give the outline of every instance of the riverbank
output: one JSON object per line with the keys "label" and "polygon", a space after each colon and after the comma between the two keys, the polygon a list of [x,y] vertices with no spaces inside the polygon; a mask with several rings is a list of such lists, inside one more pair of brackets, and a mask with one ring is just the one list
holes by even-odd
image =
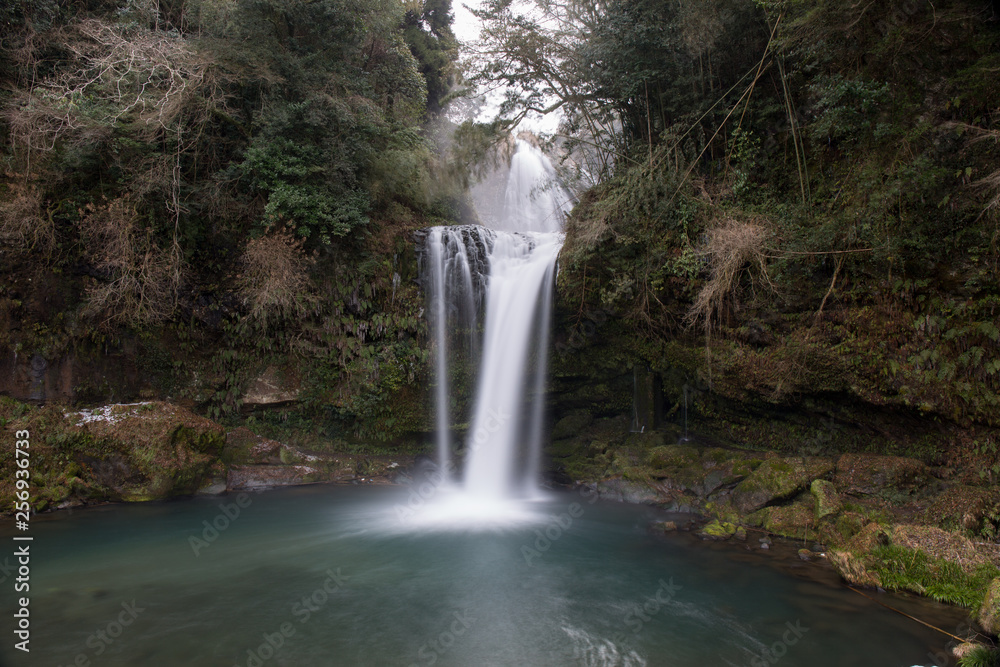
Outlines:
{"label": "riverbank", "polygon": [[[27,433],[31,454],[28,465],[32,511],[39,512],[117,502],[137,502],[316,483],[388,483],[413,462],[413,456],[402,451],[391,455],[352,451],[348,445],[340,448],[300,447],[270,439],[242,426],[229,429],[184,407],[160,401],[103,406],[92,410],[74,410],[58,405],[37,407],[0,397],[0,423],[12,440],[15,433]],[[17,462],[11,448],[0,455],[0,503],[6,509],[14,506]]]}
{"label": "riverbank", "polygon": [[[995,539],[1000,503],[1000,488],[977,482],[977,474],[906,457],[847,453],[838,457],[792,456],[684,442],[668,445],[666,432],[629,433],[620,419],[584,420],[577,415],[555,423],[547,464],[555,483],[582,486],[609,500],[648,505],[689,517],[683,521],[658,523],[652,529],[664,534],[689,532],[703,540],[731,544],[748,551],[789,551],[803,560],[827,559],[844,582],[867,589],[907,591],[968,609],[979,633],[996,636],[1000,627],[1000,546]],[[183,407],[162,402],[114,405],[92,410],[70,410],[61,406],[37,407],[0,398],[0,422],[11,437],[20,430],[30,433],[32,508],[38,512],[117,502],[135,502],[317,483],[384,484],[405,483],[418,455],[402,451],[382,454],[302,448],[264,437],[245,427],[226,428]],[[13,507],[16,462],[12,453],[3,454],[0,499],[4,507]]]}
{"label": "riverbank", "polygon": [[[821,551],[846,583],[869,589],[907,591],[968,609],[984,635],[996,635],[1000,629],[1000,548],[996,540],[1000,490],[974,471],[927,463],[916,458],[859,453],[830,456],[790,456],[771,451],[740,450],[690,441],[669,444],[666,432],[629,433],[622,419],[592,419],[576,414],[565,417],[554,426],[549,465],[553,470],[596,491],[603,498],[650,505],[706,517],[706,522],[693,529],[704,540],[741,543],[752,549],[769,549],[769,541],[759,542],[747,534],[786,539],[798,544],[806,559]],[[669,532],[685,527],[668,523],[661,527]]]}

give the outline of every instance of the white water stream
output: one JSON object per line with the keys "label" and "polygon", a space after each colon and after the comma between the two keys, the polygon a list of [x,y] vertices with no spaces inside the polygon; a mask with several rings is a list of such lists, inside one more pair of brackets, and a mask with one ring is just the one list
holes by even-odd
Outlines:
{"label": "white water stream", "polygon": [[[505,515],[513,508],[503,504],[537,497],[549,328],[556,258],[564,240],[561,229],[570,198],[557,182],[552,164],[536,146],[519,139],[512,159],[501,213],[491,216],[493,228],[471,226],[431,228],[427,236],[425,277],[431,305],[429,311],[435,339],[438,466],[444,479],[452,469],[452,388],[449,384],[449,363],[458,343],[468,344],[471,359],[478,359],[475,400],[465,440],[464,477],[449,496],[449,507],[460,507],[460,514],[475,513],[480,519],[486,505]],[[482,322],[482,345],[476,335]]]}

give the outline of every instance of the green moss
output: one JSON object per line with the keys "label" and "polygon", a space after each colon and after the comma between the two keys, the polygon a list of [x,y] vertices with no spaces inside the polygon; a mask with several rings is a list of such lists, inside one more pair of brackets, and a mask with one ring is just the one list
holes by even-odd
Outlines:
{"label": "green moss", "polygon": [[733,523],[727,522],[721,522],[716,519],[704,526],[701,532],[708,536],[719,539],[728,539],[736,533],[737,528]]}
{"label": "green moss", "polygon": [[836,517],[836,521],[834,525],[841,541],[845,542],[849,540],[859,533],[864,526],[865,522],[864,516],[855,511],[845,511]]}
{"label": "green moss", "polygon": [[752,512],[776,501],[788,498],[807,487],[812,480],[822,476],[834,468],[832,462],[816,459],[791,458],[783,459],[773,458],[765,461],[750,475],[736,486],[733,495],[734,505],[744,513]]}
{"label": "green moss", "polygon": [[704,504],[704,512],[715,517],[719,520],[724,522],[737,523],[742,521],[738,512],[733,507],[731,503],[727,502],[719,502],[711,501]]}
{"label": "green moss", "polygon": [[981,626],[989,633],[995,635],[1000,635],[1000,578],[993,579],[985,593],[983,602],[977,614],[977,618]]}
{"label": "green moss", "polygon": [[557,458],[567,458],[580,453],[583,448],[582,444],[579,440],[571,439],[565,439],[551,442],[548,446],[547,451],[550,456]]}
{"label": "green moss", "polygon": [[707,462],[717,465],[721,465],[735,458],[735,454],[725,449],[714,447],[706,449],[702,452],[702,458]]}
{"label": "green moss", "polygon": [[297,455],[294,451],[287,447],[281,447],[279,451],[279,456],[282,463],[286,465],[300,463],[303,459],[301,456]]}
{"label": "green moss", "polygon": [[773,534],[793,539],[816,539],[814,512],[812,502],[797,502],[791,505],[776,507],[766,507],[748,516],[746,521],[750,525],[759,526]]}
{"label": "green moss", "polygon": [[749,475],[763,463],[762,459],[753,458],[736,462],[733,467],[733,474],[737,476],[741,476],[745,477]]}
{"label": "green moss", "polygon": [[840,511],[842,503],[836,489],[832,483],[828,481],[817,479],[812,482],[809,489],[816,500],[816,519],[822,519],[828,516],[833,515]]}
{"label": "green moss", "polygon": [[961,606],[972,609],[979,609],[991,581],[1000,575],[1000,569],[993,565],[980,565],[969,573],[956,563],[932,557],[920,550],[913,550],[893,545],[879,545],[865,556],[866,567],[877,575],[882,586],[889,590],[906,590],[925,595],[937,601]]}
{"label": "green moss", "polygon": [[226,438],[224,432],[208,429],[196,429],[184,426],[179,426],[170,437],[170,445],[185,444],[196,451],[214,456],[220,455],[225,447]]}
{"label": "green moss", "polygon": [[697,448],[687,445],[667,445],[656,447],[650,450],[647,456],[647,462],[652,466],[656,468],[677,468],[700,464],[700,457]]}

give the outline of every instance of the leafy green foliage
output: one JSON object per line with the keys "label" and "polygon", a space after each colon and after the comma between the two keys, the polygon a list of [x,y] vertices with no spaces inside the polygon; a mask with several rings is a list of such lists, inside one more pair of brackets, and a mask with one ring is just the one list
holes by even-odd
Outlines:
{"label": "leafy green foliage", "polygon": [[436,112],[441,110],[443,102],[449,94],[455,82],[454,64],[458,55],[458,44],[452,28],[451,0],[424,0],[421,12],[411,9],[406,12],[404,19],[404,37],[413,55],[420,64],[420,71],[426,81],[429,110]]}
{"label": "leafy green foliage", "polygon": [[982,565],[969,572],[956,563],[930,557],[925,552],[891,545],[877,546],[870,554],[869,568],[878,575],[882,586],[889,590],[908,590],[918,592],[935,600],[978,610],[991,580],[1000,574],[1000,570],[992,565]]}
{"label": "leafy green foliage", "polygon": [[994,648],[983,646],[976,646],[967,654],[961,657],[959,661],[959,667],[1000,667],[1000,650]]}
{"label": "leafy green foliage", "polygon": [[[784,402],[811,392],[845,392],[876,405],[896,405],[962,422],[997,423],[996,342],[992,337],[997,285],[990,277],[1000,264],[997,242],[996,109],[1000,107],[1000,91],[985,71],[994,65],[998,36],[972,1],[933,8],[927,3],[877,3],[860,10],[850,2],[809,0],[750,2],[712,1],[668,6],[654,2],[605,3],[601,23],[586,23],[592,3],[580,1],[573,63],[558,75],[582,77],[586,102],[615,118],[613,174],[582,198],[569,223],[558,287],[570,313],[609,308],[654,342],[679,337],[693,357],[702,346],[700,376],[733,399]],[[767,230],[761,247],[767,266],[746,262],[731,283],[713,332],[692,331],[680,325],[715,277],[710,263],[712,232],[735,221],[751,221]],[[584,125],[570,116],[568,135]]]}
{"label": "leafy green foliage", "polygon": [[[0,340],[27,357],[38,352],[51,359],[71,348],[102,354],[118,350],[139,333],[150,348],[171,350],[150,363],[151,386],[195,400],[215,417],[233,419],[252,379],[270,364],[317,383],[307,388],[301,412],[311,418],[383,439],[422,425],[426,411],[414,383],[424,372],[423,325],[404,238],[413,230],[462,213],[461,191],[446,178],[424,129],[429,112],[436,112],[454,84],[456,51],[449,0],[404,5],[394,0],[95,0],[81,4],[41,1],[1,7],[0,92],[0,241],[25,280],[0,280]],[[44,254],[47,294],[24,268],[39,265]],[[88,399],[99,400],[116,387],[88,386]],[[140,316],[130,316],[121,305],[135,302]],[[130,215],[97,215],[120,208]]]}
{"label": "leafy green foliage", "polygon": [[814,106],[819,115],[810,127],[810,135],[821,140],[825,137],[828,144],[834,142],[840,143],[862,141],[875,135],[877,113],[889,99],[889,86],[885,83],[879,84],[858,78],[848,79],[838,74],[816,77],[810,86],[810,92],[815,97]]}

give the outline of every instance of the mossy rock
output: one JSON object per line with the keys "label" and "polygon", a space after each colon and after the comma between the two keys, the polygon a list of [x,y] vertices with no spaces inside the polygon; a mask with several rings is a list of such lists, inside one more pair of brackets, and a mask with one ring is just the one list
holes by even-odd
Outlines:
{"label": "mossy rock", "polygon": [[737,461],[741,461],[743,457],[737,453],[720,447],[712,447],[704,449],[701,453],[702,462],[707,466],[723,466],[731,462],[735,464]]}
{"label": "mossy rock", "polygon": [[811,481],[827,474],[833,469],[833,463],[827,459],[813,458],[787,457],[765,460],[746,478],[737,485],[733,493],[733,502],[735,507],[744,514],[749,514],[777,501],[789,498],[806,488]]}
{"label": "mossy rock", "polygon": [[664,432],[653,430],[641,432],[632,432],[628,433],[625,439],[625,446],[635,450],[646,452],[664,445],[666,440]]}
{"label": "mossy rock", "polygon": [[992,580],[987,590],[981,606],[980,606],[977,617],[979,623],[985,631],[992,635],[1000,635],[1000,577]]}
{"label": "mossy rock", "polygon": [[[143,501],[196,493],[223,451],[226,441],[225,430],[218,424],[177,406],[160,402],[143,404],[106,406],[89,414],[101,417],[86,419],[72,430],[87,440],[85,449],[75,446],[76,462],[82,466],[84,481],[107,488],[110,500]],[[73,420],[77,415],[67,415]]]}
{"label": "mossy rock", "polygon": [[723,522],[739,523],[741,519],[740,515],[729,501],[720,502],[712,501],[704,504],[704,512]]}
{"label": "mossy rock", "polygon": [[816,539],[815,523],[813,502],[805,501],[779,507],[766,507],[756,512],[748,517],[748,523],[759,526],[770,533],[787,538],[812,540]]}
{"label": "mossy rock", "polygon": [[697,448],[692,446],[676,444],[672,445],[658,446],[650,450],[647,459],[648,464],[655,468],[682,468],[701,464],[701,457]]}
{"label": "mossy rock", "polygon": [[644,482],[625,479],[619,477],[603,480],[596,485],[600,497],[633,504],[655,504],[661,500],[657,491]]}
{"label": "mossy rock", "polygon": [[836,488],[831,482],[825,480],[817,479],[810,484],[810,491],[816,500],[816,518],[821,519],[838,513],[842,507],[842,502]]}
{"label": "mossy rock", "polygon": [[837,543],[845,542],[855,537],[863,528],[865,524],[865,519],[860,513],[854,512],[843,512],[836,517],[833,527],[836,532]]}
{"label": "mossy rock", "polygon": [[307,460],[302,453],[287,446],[283,446],[279,451],[279,457],[282,464],[288,465],[301,463]]}
{"label": "mossy rock", "polygon": [[193,425],[180,424],[170,436],[170,444],[176,446],[185,446],[190,448],[194,451],[216,457],[221,454],[226,443],[226,438],[224,430],[216,424],[214,428],[209,426],[212,422],[206,421]]}
{"label": "mossy rock", "polygon": [[593,418],[589,411],[585,410],[577,410],[565,416],[556,422],[552,429],[551,436],[551,440],[559,440],[574,437],[581,433],[593,422]]}
{"label": "mossy rock", "polygon": [[890,539],[888,533],[883,526],[873,522],[865,524],[851,539],[848,544],[848,548],[855,553],[863,553],[868,552],[880,546],[884,546],[890,544]]}
{"label": "mossy rock", "polygon": [[655,447],[647,454],[647,463],[654,478],[662,480],[667,487],[690,492],[701,497],[718,488],[731,477],[727,472],[712,470],[712,466],[706,466],[696,448],[688,445],[667,445]]}
{"label": "mossy rock", "polygon": [[753,473],[764,461],[764,459],[758,458],[751,458],[734,462],[733,469],[733,474],[740,477],[746,477]]}
{"label": "mossy rock", "polygon": [[562,439],[550,443],[547,448],[547,453],[554,458],[568,458],[583,453],[585,445],[577,439]]}
{"label": "mossy rock", "polygon": [[713,520],[707,524],[699,531],[699,535],[707,539],[720,540],[727,540],[734,536],[737,531],[737,526],[729,522],[721,522],[718,520]]}

